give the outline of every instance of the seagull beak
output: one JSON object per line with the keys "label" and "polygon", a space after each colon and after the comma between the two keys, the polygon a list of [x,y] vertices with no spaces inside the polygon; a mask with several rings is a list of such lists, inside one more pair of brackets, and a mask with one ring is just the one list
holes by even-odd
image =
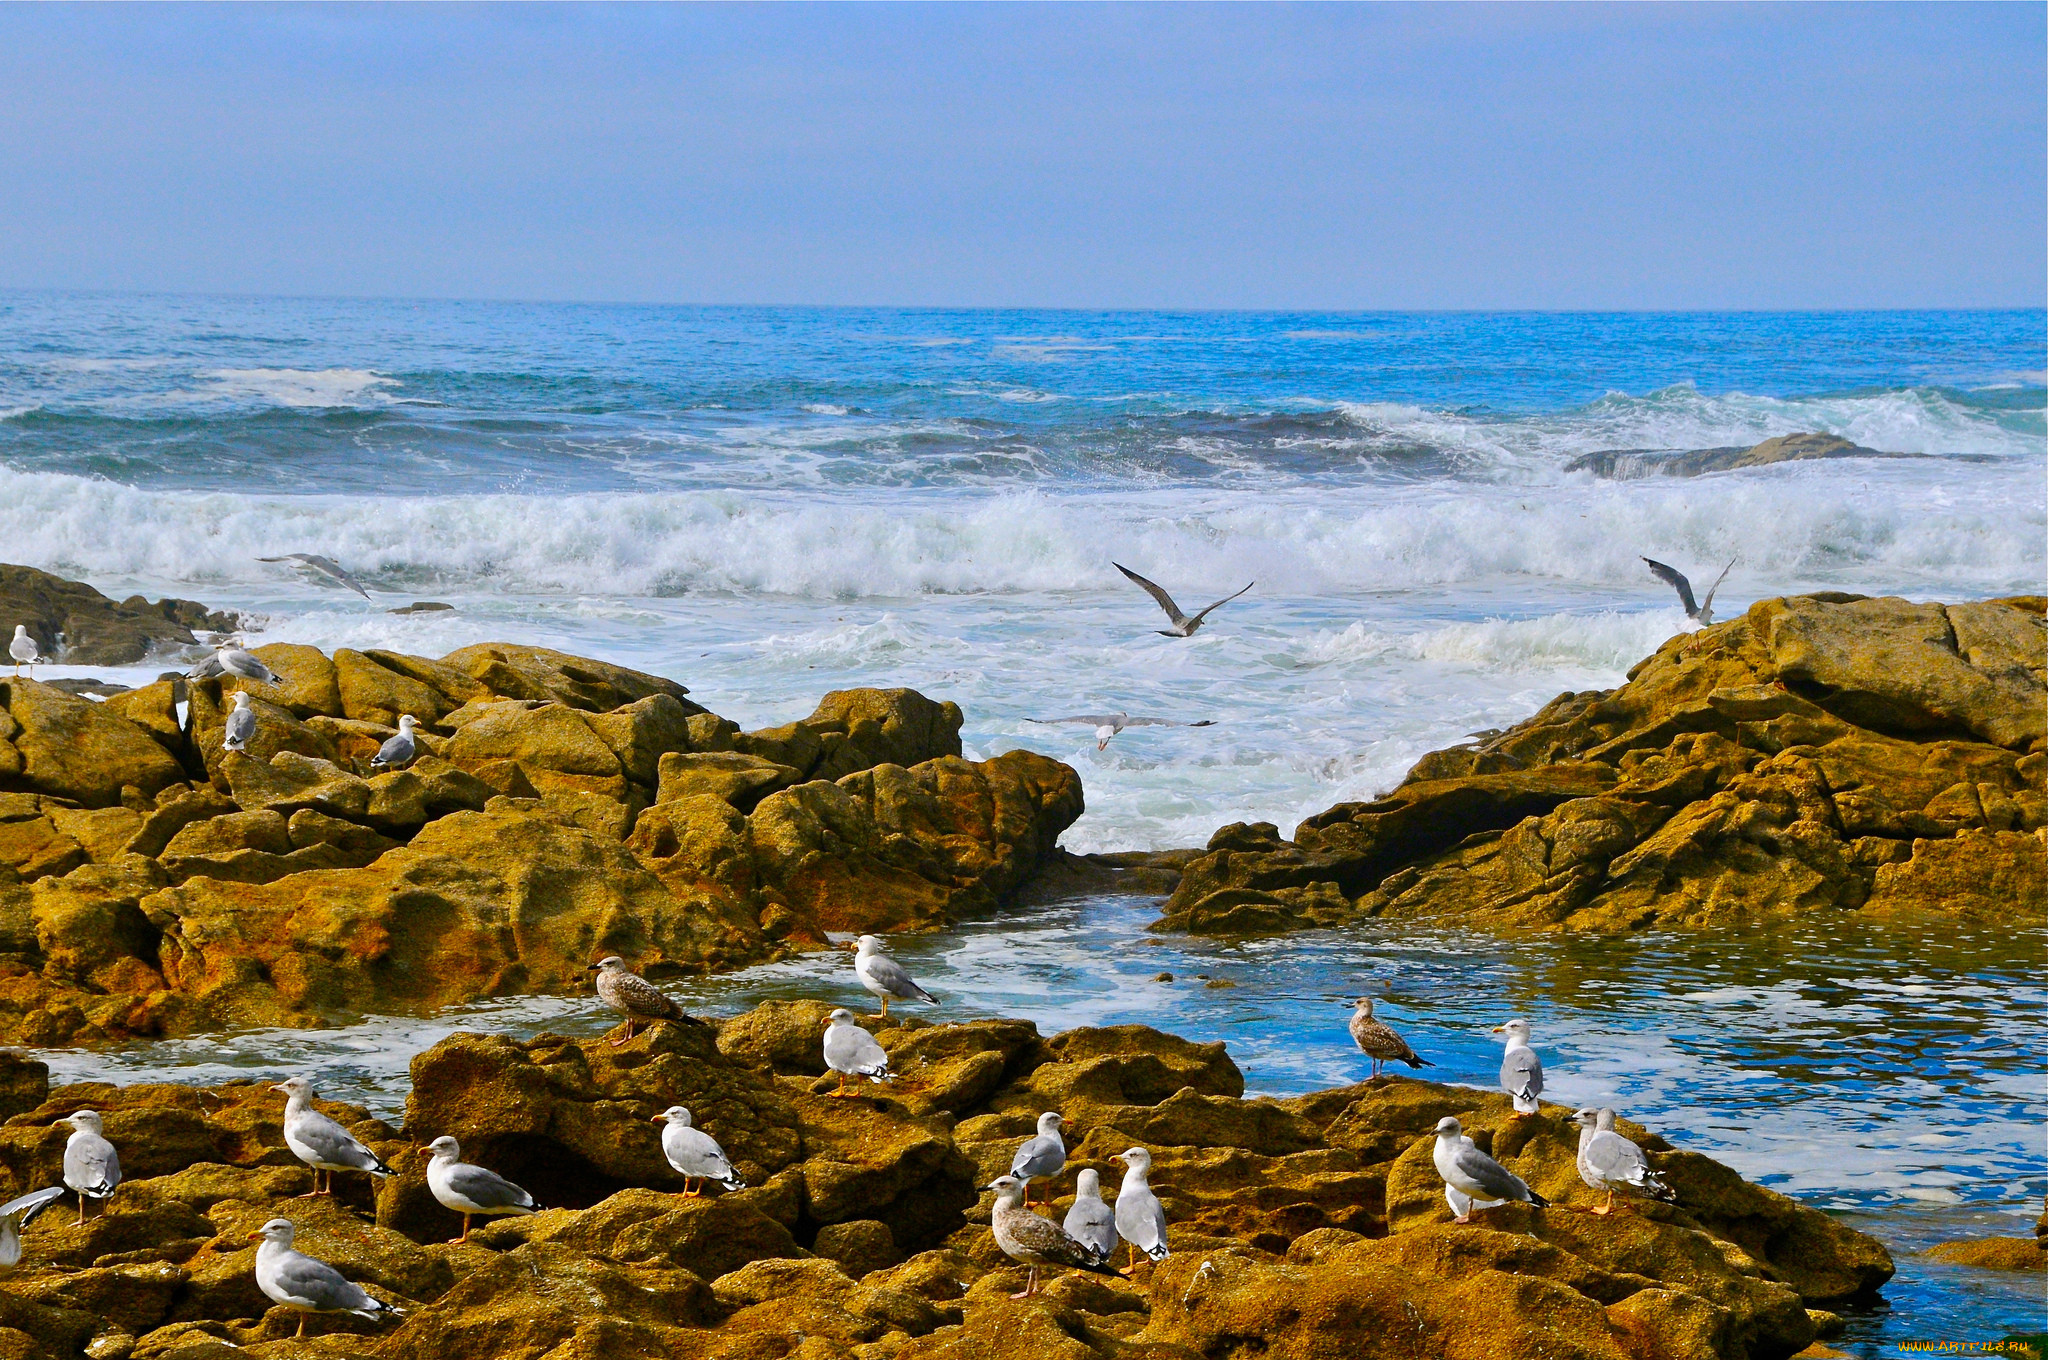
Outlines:
{"label": "seagull beak", "polygon": [[666,1114],[653,1116],[650,1121],[657,1124],[667,1122]]}
{"label": "seagull beak", "polygon": [[245,1239],[249,1241],[256,1241],[261,1239],[265,1235],[259,1231],[253,1231],[245,1234]]}
{"label": "seagull beak", "polygon": [[1112,1155],[1108,1160],[1113,1163],[1119,1165],[1126,1165],[1123,1155]]}
{"label": "seagull beak", "polygon": [[1494,1033],[1500,1033],[1505,1032],[1506,1028],[1505,1024],[1494,1026],[1491,1032]]}

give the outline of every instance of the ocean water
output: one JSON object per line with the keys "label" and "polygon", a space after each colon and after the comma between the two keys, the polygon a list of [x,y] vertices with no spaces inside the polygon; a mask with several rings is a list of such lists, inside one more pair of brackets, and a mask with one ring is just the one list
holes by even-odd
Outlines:
{"label": "ocean water", "polygon": [[[2041,311],[1782,315],[1211,314],[668,308],[0,293],[0,557],[87,579],[110,595],[171,593],[244,612],[252,638],[438,653],[486,638],[534,641],[659,671],[747,727],[802,717],[827,688],[903,684],[961,703],[970,755],[1030,745],[1081,770],[1089,811],[1065,838],[1076,851],[1191,846],[1234,819],[1279,823],[1387,789],[1421,753],[1521,718],[1562,690],[1607,686],[1686,622],[1644,554],[1710,581],[1732,559],[1717,607],[1816,587],[1950,600],[2043,590],[2048,573],[2048,320]],[[1477,986],[1538,1015],[1571,1049],[1559,1081],[1602,1082],[1638,1116],[1909,1246],[2040,1208],[2039,1148],[2013,1132],[2040,1115],[2040,1076],[2009,1028],[2024,1014],[2011,945],[1894,933],[1819,942],[1840,964],[1734,939],[1703,949],[1675,937],[1572,958],[1579,995],[1561,993],[1557,949],[1398,937],[1300,937],[1258,946],[1261,968],[1304,990],[1350,991],[1362,956],[1402,958],[1400,985],[1419,998]],[[1164,1000],[1087,968],[1107,943],[1140,938],[1150,907],[1104,899],[921,944],[951,987],[1057,1025],[1139,1016]],[[1157,1023],[1224,1038],[1273,1091],[1347,1079],[1340,1042],[1240,990],[1178,990]],[[378,1101],[438,1026],[599,1022],[569,1001],[497,1003],[430,1023],[394,1018],[308,1037],[303,1052]],[[1587,451],[1718,448],[1819,429],[1910,459],[1832,461],[1675,479],[1600,480],[1566,466]],[[1865,1342],[2042,1325],[1994,1281],[1905,1258],[1891,1313],[1858,1322]],[[1157,636],[1164,619],[1113,562],[1159,580],[1189,609],[1257,582],[1190,641]],[[207,1042],[57,1058],[63,1072],[208,1069]],[[1119,709],[1216,725],[1128,730],[1099,753],[1088,730],[1029,721]],[[298,551],[331,554],[372,587],[374,603],[255,557]],[[1467,997],[1439,1037],[1482,1082]],[[727,1002],[818,977],[743,974]],[[245,1063],[279,1051],[247,1036],[216,1041]],[[1199,971],[1210,945],[1179,940],[1164,949]],[[1855,1042],[1877,1044],[1885,1079],[1856,1066]],[[384,611],[419,598],[456,610],[401,618]],[[1553,986],[1523,986],[1532,958]]]}

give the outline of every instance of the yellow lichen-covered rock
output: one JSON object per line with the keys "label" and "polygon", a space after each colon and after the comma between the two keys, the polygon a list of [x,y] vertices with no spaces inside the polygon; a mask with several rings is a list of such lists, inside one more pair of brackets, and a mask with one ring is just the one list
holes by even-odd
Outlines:
{"label": "yellow lichen-covered rock", "polygon": [[762,757],[735,752],[675,752],[665,754],[659,759],[657,804],[698,796],[708,796],[726,802],[743,813],[751,812],[763,796],[798,783],[802,776],[798,770]]}
{"label": "yellow lichen-covered rock", "polygon": [[402,670],[395,669],[369,654],[345,648],[335,651],[333,661],[343,717],[395,726],[400,716],[409,713],[424,725],[432,726],[446,713],[459,706],[459,702]]}
{"label": "yellow lichen-covered rock", "polygon": [[149,731],[98,704],[27,678],[0,681],[0,702],[13,726],[9,746],[19,755],[20,771],[7,778],[14,787],[67,799],[92,808],[120,804],[123,788],[134,788],[147,797],[186,778],[184,770]]}
{"label": "yellow lichen-covered rock", "polygon": [[1927,1250],[1928,1256],[1948,1263],[1992,1270],[2041,1272],[2048,1269],[2048,1251],[2037,1237],[1991,1236],[1936,1244]]}
{"label": "yellow lichen-covered rock", "polygon": [[492,693],[509,698],[561,703],[587,712],[607,713],[657,694],[666,694],[680,702],[690,715],[704,711],[687,699],[688,689],[675,682],[613,664],[538,647],[489,642],[459,649],[442,658],[442,663],[468,674]]}

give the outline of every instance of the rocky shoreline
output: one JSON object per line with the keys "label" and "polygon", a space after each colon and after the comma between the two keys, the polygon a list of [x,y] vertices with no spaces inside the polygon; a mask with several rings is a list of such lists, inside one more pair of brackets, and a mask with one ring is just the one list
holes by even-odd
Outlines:
{"label": "rocky shoreline", "polygon": [[[883,1095],[831,1098],[817,1049],[822,1003],[770,1003],[712,1026],[664,1021],[630,1043],[456,1035],[419,1056],[402,1126],[322,1102],[398,1172],[371,1197],[366,1177],[343,1177],[339,1198],[302,1199],[312,1176],[281,1143],[282,1099],[263,1084],[48,1087],[39,1064],[15,1061],[1,1071],[0,1176],[10,1191],[54,1182],[69,1112],[97,1108],[130,1169],[105,1216],[77,1226],[55,1211],[29,1228],[24,1262],[0,1294],[0,1342],[27,1356],[435,1356],[439,1360],[656,1355],[934,1360],[971,1357],[1178,1360],[1243,1353],[1380,1356],[1783,1357],[1838,1324],[1827,1307],[1869,1296],[1893,1271],[1877,1242],[1625,1122],[1679,1198],[1606,1219],[1582,1212],[1600,1198],[1578,1180],[1568,1110],[1515,1121],[1501,1094],[1390,1077],[1286,1100],[1243,1098],[1244,1078],[1225,1050],[1133,1025],[1041,1036],[1027,1021],[868,1020],[903,1079]],[[982,1186],[1002,1171],[1041,1109],[1059,1109],[1069,1124],[1069,1167],[1053,1193],[1070,1200],[1073,1174],[1135,1144],[1150,1147],[1175,1251],[1135,1281],[1062,1273],[1038,1299],[1011,1300],[1024,1275],[994,1247]],[[298,1224],[300,1245],[410,1312],[397,1326],[320,1316],[303,1343],[287,1339],[298,1317],[256,1293],[247,1231],[279,1214]],[[460,1224],[427,1194],[418,1145],[443,1133],[554,1208],[446,1242]],[[1556,1206],[1511,1205],[1455,1227],[1430,1159],[1431,1128],[1448,1113]],[[674,1102],[690,1106],[754,1188],[688,1199],[662,1157],[654,1115]]]}

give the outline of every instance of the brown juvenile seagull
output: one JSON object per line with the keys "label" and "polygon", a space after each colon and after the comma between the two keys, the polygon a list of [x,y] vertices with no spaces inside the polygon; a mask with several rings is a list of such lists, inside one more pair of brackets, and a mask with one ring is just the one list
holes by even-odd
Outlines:
{"label": "brown juvenile seagull", "polygon": [[1372,998],[1359,998],[1354,1002],[1355,1011],[1349,1023],[1349,1031],[1360,1050],[1372,1060],[1372,1078],[1379,1078],[1383,1063],[1399,1061],[1415,1068],[1435,1065],[1416,1054],[1408,1043],[1391,1027],[1375,1018]]}
{"label": "brown juvenile seagull", "polygon": [[1037,1269],[1042,1265],[1060,1265],[1111,1276],[1117,1273],[1107,1265],[1109,1254],[1075,1238],[1060,1225],[1023,1207],[1025,1183],[1014,1175],[1004,1175],[987,1186],[998,1194],[990,1221],[997,1244],[1008,1256],[1031,1267],[1025,1290],[1010,1297],[1023,1298],[1036,1294]]}
{"label": "brown juvenile seagull", "polygon": [[682,1008],[646,980],[628,970],[623,960],[616,956],[608,956],[586,970],[596,974],[595,989],[601,1000],[626,1017],[626,1034],[608,1040],[615,1047],[633,1038],[635,1024],[642,1020],[689,1020]]}

